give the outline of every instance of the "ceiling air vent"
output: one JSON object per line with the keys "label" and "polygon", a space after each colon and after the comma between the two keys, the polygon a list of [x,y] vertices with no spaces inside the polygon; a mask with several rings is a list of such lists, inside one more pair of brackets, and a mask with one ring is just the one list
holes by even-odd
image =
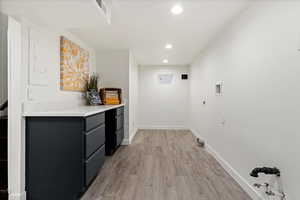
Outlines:
{"label": "ceiling air vent", "polygon": [[110,15],[110,11],[107,5],[104,0],[96,0],[97,3],[102,12],[106,19],[109,24],[110,24],[110,20],[111,16]]}

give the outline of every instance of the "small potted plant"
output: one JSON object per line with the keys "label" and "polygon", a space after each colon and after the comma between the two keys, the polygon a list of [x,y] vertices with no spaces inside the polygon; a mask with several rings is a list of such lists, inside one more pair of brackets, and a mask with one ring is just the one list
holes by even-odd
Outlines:
{"label": "small potted plant", "polygon": [[87,90],[86,94],[88,103],[90,105],[98,105],[102,104],[98,91],[98,82],[99,76],[95,73],[89,77],[89,81],[87,83]]}

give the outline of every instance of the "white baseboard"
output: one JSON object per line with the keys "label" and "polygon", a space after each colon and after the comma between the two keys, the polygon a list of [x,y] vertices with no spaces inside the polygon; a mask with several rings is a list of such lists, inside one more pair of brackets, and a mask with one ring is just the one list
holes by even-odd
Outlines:
{"label": "white baseboard", "polygon": [[131,137],[129,138],[130,144],[132,142],[134,138],[138,131],[138,130],[136,127],[131,135]]}
{"label": "white baseboard", "polygon": [[209,145],[205,139],[206,138],[201,137],[201,136],[198,132],[193,129],[190,129],[191,132],[197,137],[204,140],[205,142],[205,146],[206,150],[215,158],[224,169],[243,189],[253,200],[264,200],[264,199],[261,194],[252,187],[251,184],[249,184],[247,180],[242,177],[223,157],[216,151],[215,151],[213,147]]}
{"label": "white baseboard", "polygon": [[121,145],[126,145],[124,146],[130,145],[130,142],[128,138],[124,138]]}
{"label": "white baseboard", "polygon": [[26,192],[25,191],[21,193],[19,193],[9,194],[9,200],[26,200]]}
{"label": "white baseboard", "polygon": [[136,127],[133,132],[130,136],[130,138],[124,138],[122,144],[123,145],[130,145],[134,138],[138,130]]}
{"label": "white baseboard", "polygon": [[168,126],[154,125],[144,125],[146,126],[142,125],[138,127],[138,129],[151,130],[188,130],[185,126],[181,125],[183,126],[170,126],[172,125]]}

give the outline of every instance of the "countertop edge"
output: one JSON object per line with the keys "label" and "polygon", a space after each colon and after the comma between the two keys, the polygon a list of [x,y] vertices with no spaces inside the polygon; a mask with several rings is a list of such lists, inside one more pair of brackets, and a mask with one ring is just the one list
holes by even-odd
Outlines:
{"label": "countertop edge", "polygon": [[[110,105],[90,106],[86,106],[78,107],[73,109],[63,110],[40,111],[28,111],[23,113],[22,116],[25,117],[87,117],[93,115],[110,110],[125,106],[125,104],[120,104],[118,105]],[[90,108],[95,108],[95,110],[89,110],[88,109],[92,109]],[[85,111],[84,112],[85,107],[87,110]]]}

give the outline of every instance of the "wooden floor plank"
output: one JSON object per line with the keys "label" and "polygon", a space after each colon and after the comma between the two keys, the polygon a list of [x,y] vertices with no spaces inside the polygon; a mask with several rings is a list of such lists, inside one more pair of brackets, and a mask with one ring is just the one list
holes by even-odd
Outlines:
{"label": "wooden floor plank", "polygon": [[252,200],[219,164],[213,157],[204,150],[198,147],[194,137],[189,131],[173,130],[140,130],[135,137],[133,143],[129,146],[122,146],[112,157],[108,157],[103,168],[94,182],[81,200]]}

